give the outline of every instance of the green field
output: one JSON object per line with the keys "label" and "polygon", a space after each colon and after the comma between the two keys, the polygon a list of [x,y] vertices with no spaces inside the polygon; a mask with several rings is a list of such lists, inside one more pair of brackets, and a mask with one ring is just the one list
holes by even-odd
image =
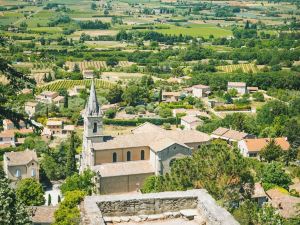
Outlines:
{"label": "green field", "polygon": [[183,35],[189,35],[195,37],[201,37],[208,38],[211,34],[215,37],[224,37],[231,36],[232,32],[228,29],[218,27],[214,25],[204,24],[192,24],[187,27],[171,25],[169,29],[160,29],[156,31],[165,34],[178,35],[182,34]]}

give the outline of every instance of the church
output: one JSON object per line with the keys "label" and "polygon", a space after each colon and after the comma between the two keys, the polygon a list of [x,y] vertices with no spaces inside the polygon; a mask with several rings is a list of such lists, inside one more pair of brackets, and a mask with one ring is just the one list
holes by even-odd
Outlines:
{"label": "church", "polygon": [[80,172],[89,168],[97,173],[96,180],[96,184],[97,192],[101,194],[132,192],[138,191],[142,186],[144,181],[148,176],[155,175],[162,175],[170,171],[170,167],[175,160],[182,157],[189,156],[202,145],[210,143],[211,137],[207,134],[193,130],[166,130],[153,124],[147,122],[133,129],[130,134],[120,135],[115,137],[103,135],[103,125],[101,108],[97,100],[96,91],[92,82],[89,98],[85,108],[84,117],[83,147],[80,159]]}

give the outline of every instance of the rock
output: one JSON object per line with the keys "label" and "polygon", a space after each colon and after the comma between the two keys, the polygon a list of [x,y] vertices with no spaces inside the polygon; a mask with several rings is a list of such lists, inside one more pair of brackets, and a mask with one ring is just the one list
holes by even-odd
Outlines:
{"label": "rock", "polygon": [[204,217],[200,216],[195,216],[194,219],[195,222],[200,225],[206,225],[206,219]]}
{"label": "rock", "polygon": [[162,214],[167,218],[173,218],[174,217],[174,213],[172,212],[166,212]]}
{"label": "rock", "polygon": [[140,217],[142,221],[144,221],[148,219],[148,215],[139,215],[139,219]]}
{"label": "rock", "polygon": [[120,217],[112,217],[112,222],[115,223],[120,223],[121,221]]}
{"label": "rock", "polygon": [[174,218],[179,218],[181,214],[180,212],[173,212],[172,214]]}
{"label": "rock", "polygon": [[129,222],[130,218],[131,217],[123,216],[121,217],[120,218],[121,222]]}
{"label": "rock", "polygon": [[143,220],[139,217],[137,216],[133,216],[129,219],[135,222],[140,222]]}
{"label": "rock", "polygon": [[149,215],[148,217],[148,221],[159,220],[163,219],[166,217],[162,214],[156,214],[152,215]]}
{"label": "rock", "polygon": [[104,221],[109,223],[113,222],[112,219],[112,217],[103,217]]}
{"label": "rock", "polygon": [[199,215],[198,214],[198,211],[195,209],[185,209],[187,210],[182,210],[180,211],[181,215],[189,220],[193,220],[195,216]]}

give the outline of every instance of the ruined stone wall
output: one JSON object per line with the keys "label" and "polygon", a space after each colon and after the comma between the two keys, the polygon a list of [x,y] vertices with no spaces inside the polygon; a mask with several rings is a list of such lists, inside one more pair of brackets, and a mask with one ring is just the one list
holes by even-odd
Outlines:
{"label": "ruined stone wall", "polygon": [[166,212],[175,211],[179,211],[183,209],[193,209],[197,207],[198,202],[196,197],[172,197],[174,198],[169,197],[163,198],[151,198],[133,199],[121,201],[115,200],[117,201],[102,201],[97,203],[100,210],[103,216],[126,216],[141,215],[146,214],[144,215],[158,214]]}

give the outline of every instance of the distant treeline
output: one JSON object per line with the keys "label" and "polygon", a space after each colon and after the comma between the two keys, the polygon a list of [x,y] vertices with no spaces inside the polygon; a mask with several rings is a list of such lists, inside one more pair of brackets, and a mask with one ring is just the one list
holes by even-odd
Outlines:
{"label": "distant treeline", "polygon": [[291,90],[292,89],[296,90],[300,90],[300,74],[295,72],[279,71],[277,72],[264,72],[254,74],[234,73],[193,73],[191,81],[190,79],[191,84],[201,84],[208,85],[214,90],[226,90],[227,86],[227,82],[246,82],[248,86],[256,86],[262,89],[266,90],[270,88],[287,89]]}
{"label": "distant treeline", "polygon": [[187,42],[193,39],[193,37],[192,36],[184,35],[186,36],[179,34],[181,35],[175,36],[177,35],[169,35],[163,34],[153,31],[147,31],[141,32],[137,31],[131,32],[121,31],[117,34],[116,39],[119,41],[132,41],[136,39],[137,38],[141,39],[145,41],[149,41],[147,40],[154,41],[168,44],[172,44],[182,42]]}
{"label": "distant treeline", "polygon": [[82,21],[78,22],[79,25],[81,29],[103,29],[101,30],[109,29],[110,27],[110,23],[103,23],[103,22],[99,20],[94,20],[96,21]]}

